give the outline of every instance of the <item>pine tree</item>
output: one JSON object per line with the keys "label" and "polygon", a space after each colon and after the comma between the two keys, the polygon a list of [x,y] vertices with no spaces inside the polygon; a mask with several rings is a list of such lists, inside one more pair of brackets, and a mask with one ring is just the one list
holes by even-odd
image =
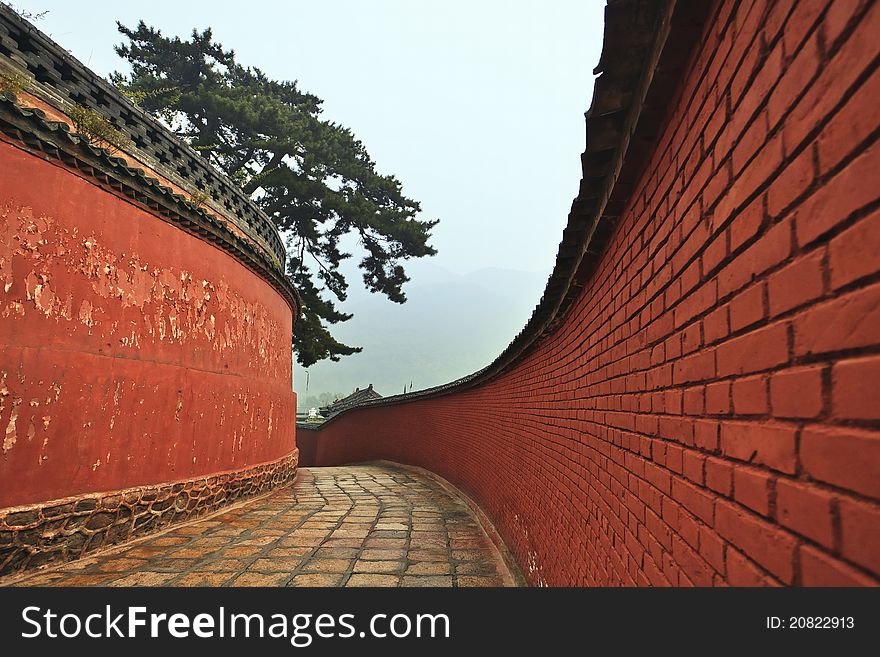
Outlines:
{"label": "pine tree", "polygon": [[336,302],[346,299],[348,284],[339,269],[341,262],[352,255],[341,250],[340,240],[349,233],[356,236],[364,254],[358,264],[366,289],[386,295],[392,302],[405,303],[403,284],[409,280],[401,261],[437,253],[428,243],[435,220],[418,220],[419,203],[403,195],[400,182],[394,176],[380,175],[365,148],[349,129],[321,118],[321,99],[300,90],[295,82],[274,81],[258,69],[238,65],[234,52],[213,41],[211,29],[193,31],[190,41],[167,37],[142,21],[132,30],[118,23],[118,29],[129,41],[116,47],[117,53],[131,64],[131,75],[113,73],[112,81],[149,112],[163,120],[172,130],[236,183],[278,224],[289,251],[285,270],[303,299],[303,311],[294,331],[293,342],[299,363],[306,367],[325,358],[335,360],[362,350],[335,340],[327,327],[352,317],[336,308]]}

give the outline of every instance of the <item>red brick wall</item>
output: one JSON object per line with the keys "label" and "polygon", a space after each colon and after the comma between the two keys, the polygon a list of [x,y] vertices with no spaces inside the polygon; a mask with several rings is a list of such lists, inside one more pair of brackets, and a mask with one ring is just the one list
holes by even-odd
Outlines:
{"label": "red brick wall", "polygon": [[878,130],[880,4],[853,0],[787,2],[719,1],[683,78],[655,150],[590,283],[558,329],[514,368],[478,388],[436,398],[345,413],[317,432],[300,431],[300,441],[316,439],[319,465],[383,458],[429,467],[469,493],[489,513],[532,585],[876,585],[880,574],[880,225],[880,148]]}

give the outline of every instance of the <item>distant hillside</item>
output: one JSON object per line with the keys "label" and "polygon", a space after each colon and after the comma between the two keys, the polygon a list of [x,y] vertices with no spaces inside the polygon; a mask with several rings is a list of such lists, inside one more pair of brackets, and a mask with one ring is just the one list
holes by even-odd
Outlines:
{"label": "distant hillside", "polygon": [[309,368],[309,386],[306,392],[306,373],[298,365],[295,369],[295,385],[301,409],[306,407],[307,398],[325,393],[348,393],[372,383],[377,391],[386,396],[399,393],[412,382],[414,390],[445,383],[475,371],[490,363],[510,342],[528,320],[543,291],[547,278],[546,273],[486,268],[464,275],[455,274],[430,263],[419,263],[419,267],[412,267],[412,280],[406,287],[408,302],[402,305],[395,304],[380,296],[354,290],[343,309],[354,314],[354,319],[333,328],[333,334],[343,341],[365,347],[362,353],[342,359],[339,363],[321,362]]}

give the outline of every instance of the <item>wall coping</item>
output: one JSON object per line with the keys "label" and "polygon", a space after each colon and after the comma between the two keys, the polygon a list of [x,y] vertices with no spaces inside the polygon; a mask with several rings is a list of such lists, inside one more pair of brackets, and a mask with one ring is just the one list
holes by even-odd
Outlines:
{"label": "wall coping", "polygon": [[147,176],[143,170],[132,166],[123,158],[115,156],[107,150],[93,145],[84,137],[73,133],[65,122],[48,120],[42,110],[18,106],[12,94],[4,92],[0,94],[0,141],[8,142],[30,153],[66,168],[81,177],[86,178],[106,191],[136,205],[153,215],[227,252],[274,287],[290,306],[295,320],[299,313],[300,303],[297,292],[284,274],[270,263],[253,243],[230,228],[226,221],[191,204],[187,198],[177,193],[157,179]]}
{"label": "wall coping", "polygon": [[[119,151],[131,156],[164,180],[160,181],[112,152],[89,145],[87,138],[72,132],[68,123],[51,119],[41,108],[26,107],[14,109],[15,94],[0,94],[0,109],[6,134],[10,134],[9,126],[14,124],[19,137],[25,132],[39,136],[44,154],[57,148],[71,155],[71,146],[88,157],[87,152],[134,183],[145,196],[161,187],[160,197],[176,209],[172,214],[179,216],[196,214],[199,218],[195,223],[208,228],[212,241],[268,280],[290,302],[295,321],[301,306],[297,293],[285,276],[286,252],[282,238],[273,220],[255,204],[238,186],[214,168],[196,151],[173,135],[163,124],[136,105],[110,83],[101,78],[39,30],[4,4],[0,2],[0,65],[21,72],[29,79],[26,93],[66,116],[77,106],[95,111],[112,124],[132,145]],[[206,199],[190,212],[177,212],[189,199],[171,188],[176,187],[191,195],[207,195]],[[30,119],[28,127],[21,124],[21,118]],[[189,222],[176,222],[187,230]],[[198,229],[195,234],[205,237]]]}

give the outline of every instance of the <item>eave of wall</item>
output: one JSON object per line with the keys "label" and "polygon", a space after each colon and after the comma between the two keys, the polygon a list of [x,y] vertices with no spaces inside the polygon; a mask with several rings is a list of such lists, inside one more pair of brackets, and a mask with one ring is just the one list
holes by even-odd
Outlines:
{"label": "eave of wall", "polygon": [[43,111],[20,107],[10,93],[0,93],[0,138],[34,155],[63,167],[103,188],[109,193],[119,196],[183,230],[228,252],[246,267],[270,283],[290,305],[294,318],[298,316],[300,305],[297,293],[283,273],[268,262],[261,251],[255,248],[253,242],[231,229],[227,222],[191,204],[187,198],[177,193],[157,179],[147,176],[143,170],[130,166],[126,160],[91,144],[86,138],[72,133],[65,122],[47,120]]}
{"label": "eave of wall", "polygon": [[[273,285],[290,304],[295,320],[302,306],[297,293],[284,274],[286,255],[283,242],[273,221],[244,194],[240,188],[207,163],[198,153],[175,137],[162,124],[133,103],[19,15],[0,3],[0,63],[3,69],[19,71],[29,79],[26,89],[17,94],[0,94],[0,129],[11,141],[23,144],[31,151],[85,171],[98,172],[99,183],[116,189],[153,212],[223,249]],[[132,145],[113,153],[90,144],[86,138],[72,133],[69,113],[76,104],[97,112],[130,140]],[[208,197],[194,207],[188,199],[204,193]]]}
{"label": "eave of wall", "polygon": [[298,428],[317,430],[348,412],[361,408],[403,403],[455,393],[484,384],[510,369],[558,326],[592,275],[619,218],[627,205],[666,115],[669,100],[700,34],[712,3],[701,0],[610,0],[606,7],[603,51],[599,61],[591,108],[586,114],[587,147],[582,156],[583,177],[564,229],[555,264],[542,297],[525,327],[493,362],[481,370],[450,383],[422,390],[365,402],[345,410],[313,428],[298,424]]}

